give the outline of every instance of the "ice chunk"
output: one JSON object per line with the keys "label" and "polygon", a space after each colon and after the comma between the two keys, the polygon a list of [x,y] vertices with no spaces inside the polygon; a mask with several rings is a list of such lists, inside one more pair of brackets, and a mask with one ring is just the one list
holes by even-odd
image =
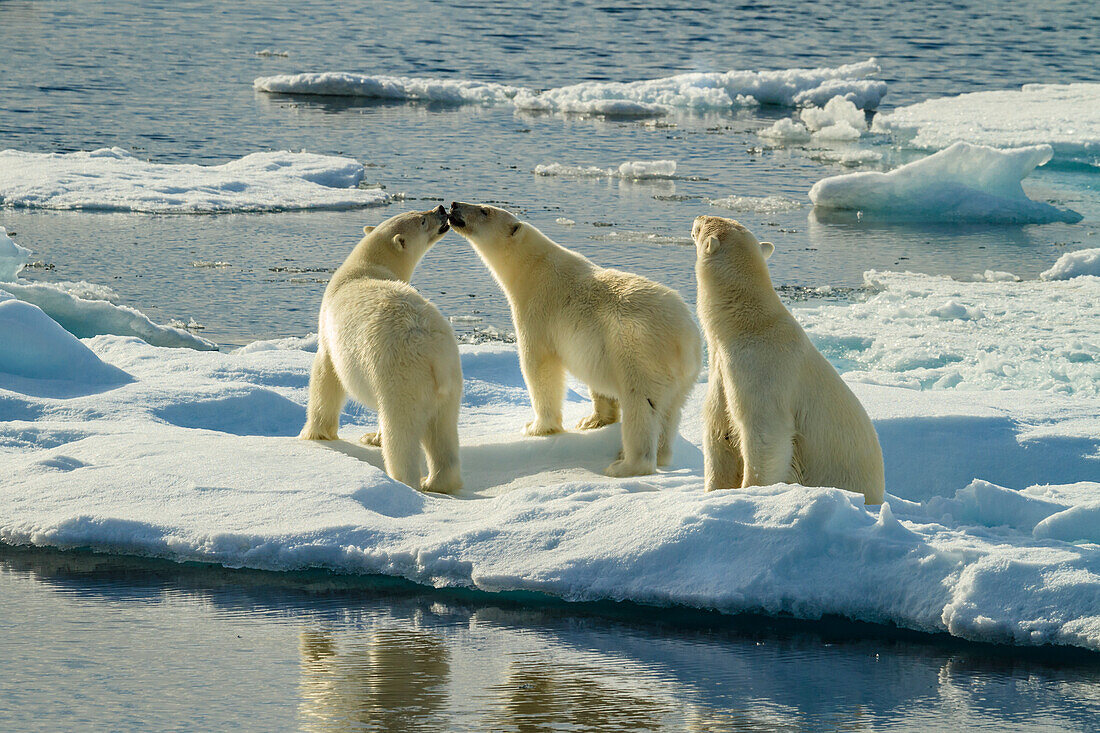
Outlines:
{"label": "ice chunk", "polygon": [[1004,150],[958,142],[946,149],[886,173],[872,172],[852,173],[819,180],[810,190],[810,198],[817,207],[873,212],[884,219],[929,221],[974,221],[1011,224],[1060,222],[1074,223],[1081,220],[1081,214],[1029,199],[1023,192],[1021,181],[1036,167],[1050,160],[1052,149],[1046,145]]}
{"label": "ice chunk", "polygon": [[387,204],[392,198],[382,190],[358,187],[365,173],[361,163],[349,158],[283,151],[254,153],[221,165],[164,164],[145,162],[118,147],[85,152],[44,154],[8,150],[0,151],[0,205],[38,208],[175,213],[257,212],[310,209],[344,209]]}
{"label": "ice chunk", "polygon": [[[58,392],[65,393],[85,387],[122,384],[133,380],[124,371],[105,363],[86,346],[34,305],[11,298],[0,300],[0,371],[0,388],[22,391],[24,380],[40,380],[70,383]],[[35,385],[34,394],[42,394],[42,386]]]}
{"label": "ice chunk", "polygon": [[622,82],[587,82],[541,91],[528,88],[484,82],[331,72],[261,77],[253,81],[256,91],[295,94],[354,96],[454,103],[513,104],[517,109],[607,115],[646,116],[679,110],[716,110],[764,104],[787,106],[823,105],[838,95],[862,109],[875,109],[887,91],[885,82],[866,78],[880,72],[875,59],[837,67],[799,68],[774,71],[735,70],[726,72],[697,72],[644,81]]}
{"label": "ice chunk", "polygon": [[814,132],[843,123],[858,132],[865,131],[867,127],[865,113],[850,101],[842,97],[834,97],[827,102],[823,108],[815,107],[809,107],[800,111],[799,115],[806,128]]}
{"label": "ice chunk", "polygon": [[540,176],[553,176],[575,178],[601,178],[610,177],[628,180],[667,179],[675,177],[677,165],[673,160],[657,160],[655,161],[638,161],[624,162],[616,168],[602,168],[595,166],[579,166],[554,163],[537,165],[533,172]]}
{"label": "ice chunk", "polygon": [[22,268],[31,254],[30,250],[15,243],[8,234],[6,228],[0,226],[0,283],[14,280],[17,274]]}
{"label": "ice chunk", "polygon": [[928,100],[876,115],[872,127],[874,131],[894,134],[912,146],[928,149],[942,149],[957,141],[1001,147],[1015,147],[1040,144],[1051,145],[1057,155],[1086,153],[1093,157],[1100,152],[1100,83],[1076,83],[1072,84],[1028,84],[1017,90],[977,92]]}
{"label": "ice chunk", "polygon": [[762,137],[784,144],[809,142],[811,138],[811,132],[801,123],[788,118],[782,118],[769,127],[757,132]]}
{"label": "ice chunk", "polygon": [[812,140],[817,141],[832,141],[851,142],[859,139],[862,133],[845,120],[840,120],[833,124],[819,129],[812,134]]}
{"label": "ice chunk", "polygon": [[720,199],[709,199],[708,204],[738,212],[749,212],[765,214],[779,213],[798,209],[803,206],[802,202],[776,195],[762,197],[742,196],[731,195]]}
{"label": "ice chunk", "polygon": [[1100,277],[1100,248],[1094,248],[1070,252],[1062,255],[1051,268],[1041,273],[1040,278],[1047,281],[1058,280],[1064,280],[1084,276],[1091,276]]}

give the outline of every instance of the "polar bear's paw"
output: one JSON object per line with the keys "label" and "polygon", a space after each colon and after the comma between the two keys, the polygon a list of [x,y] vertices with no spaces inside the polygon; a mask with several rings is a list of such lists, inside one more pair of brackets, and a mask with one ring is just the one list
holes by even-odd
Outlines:
{"label": "polar bear's paw", "polygon": [[381,447],[381,433],[377,432],[369,433],[363,434],[359,440],[364,445],[376,447]]}
{"label": "polar bear's paw", "polygon": [[339,439],[335,430],[329,431],[322,431],[306,425],[297,437],[302,440],[321,441],[333,441]]}
{"label": "polar bear's paw", "polygon": [[619,459],[610,464],[606,470],[605,474],[612,477],[630,477],[635,476],[648,475],[656,473],[656,467],[647,463],[637,462],[629,462],[623,459]]}
{"label": "polar bear's paw", "polygon": [[547,436],[565,432],[560,422],[555,424],[536,419],[526,424],[523,429],[522,433],[527,436]]}
{"label": "polar bear's paw", "polygon": [[441,474],[434,477],[429,477],[422,479],[420,487],[422,491],[434,493],[449,494],[454,494],[462,490],[463,484],[460,477],[456,475],[451,475]]}
{"label": "polar bear's paw", "polygon": [[603,416],[597,413],[594,413],[578,422],[577,427],[580,430],[588,430],[600,428],[609,425],[613,424],[619,420]]}

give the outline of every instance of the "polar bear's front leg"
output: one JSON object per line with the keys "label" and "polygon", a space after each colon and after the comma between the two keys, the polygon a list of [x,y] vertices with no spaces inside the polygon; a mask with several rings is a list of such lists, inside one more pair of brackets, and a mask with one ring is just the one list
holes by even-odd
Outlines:
{"label": "polar bear's front leg", "polygon": [[607,469],[607,475],[617,477],[645,475],[656,473],[657,463],[657,453],[660,425],[658,407],[653,400],[633,391],[621,400],[623,417],[622,436],[623,453],[621,458],[612,463]]}
{"label": "polar bear's front leg", "polygon": [[309,392],[306,423],[298,438],[309,440],[336,440],[338,436],[338,424],[340,412],[346,399],[346,393],[333,366],[326,349],[322,346],[318,351],[313,362],[309,384]]}
{"label": "polar bear's front leg", "polygon": [[565,389],[565,370],[560,358],[546,349],[520,343],[520,352],[521,369],[529,391],[536,418],[524,427],[523,434],[530,436],[543,436],[563,432],[562,421],[562,407]]}
{"label": "polar bear's front leg", "polygon": [[613,397],[602,395],[590,390],[594,409],[593,414],[583,419],[578,423],[577,428],[583,430],[593,429],[616,423],[620,418],[619,402]]}

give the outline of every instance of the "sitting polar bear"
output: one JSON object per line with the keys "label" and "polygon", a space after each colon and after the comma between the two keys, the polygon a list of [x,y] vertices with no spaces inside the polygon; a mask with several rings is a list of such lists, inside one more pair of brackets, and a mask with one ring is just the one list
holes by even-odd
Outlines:
{"label": "sitting polar bear", "polygon": [[705,486],[707,490],[768,485],[783,482],[835,487],[863,493],[867,504],[882,504],[884,493],[883,459],[876,432],[857,398],[811,342],[774,290],[765,260],[774,250],[772,243],[758,241],[750,231],[734,220],[702,215],[694,221],[692,235],[697,247],[698,313],[707,339],[709,354],[709,387],[704,407]]}
{"label": "sitting polar bear", "polygon": [[617,422],[622,405],[622,455],[606,469],[610,476],[631,476],[655,473],[657,465],[668,465],[684,402],[696,380],[701,364],[701,338],[687,306],[673,290],[636,275],[599,267],[582,256],[556,244],[532,226],[499,208],[455,202],[450,209],[450,224],[473,245],[507,295],[516,329],[521,368],[533,402],[536,419],[525,426],[526,435],[547,435],[561,432],[566,369],[590,387],[595,412],[577,426],[584,430]]}
{"label": "sitting polar bear", "polygon": [[[438,309],[407,284],[423,254],[449,229],[446,210],[441,205],[432,211],[402,213],[375,227],[364,227],[365,235],[332,278],[325,291],[320,310],[317,351],[310,378],[307,422],[299,437],[312,440],[337,440],[338,419],[347,394],[379,412],[380,433],[363,435],[362,442],[382,447],[386,471],[393,478],[412,487],[437,492],[453,492],[461,489],[457,420],[462,391],[461,365],[454,331]],[[429,476],[421,483],[421,443],[427,451]]]}

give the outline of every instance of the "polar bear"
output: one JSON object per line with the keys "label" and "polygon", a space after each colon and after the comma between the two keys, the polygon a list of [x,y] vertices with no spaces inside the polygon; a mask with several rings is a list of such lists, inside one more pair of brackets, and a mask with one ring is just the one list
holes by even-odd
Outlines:
{"label": "polar bear", "polygon": [[882,504],[884,492],[884,470],[880,446],[873,425],[856,397],[810,340],[775,292],[765,261],[775,249],[770,242],[759,242],[750,231],[734,220],[704,215],[694,220],[692,236],[697,248],[698,313],[709,347],[709,384],[704,406],[704,469],[706,490],[790,482],[811,486],[830,486],[863,493],[867,504]]}
{"label": "polar bear", "polygon": [[609,476],[631,476],[655,473],[658,465],[668,465],[684,402],[694,384],[701,367],[701,337],[687,306],[675,291],[639,276],[597,266],[584,257],[555,243],[534,227],[499,207],[453,202],[450,211],[451,226],[472,244],[508,297],[516,330],[521,369],[531,396],[536,418],[523,429],[526,435],[548,435],[561,432],[566,370],[590,386],[595,411],[577,426],[584,430],[617,422],[622,408],[622,454],[606,469]]}
{"label": "polar bear", "polygon": [[[449,229],[446,210],[442,205],[430,211],[404,213],[391,218],[376,227],[364,227],[365,235],[329,281],[320,308],[317,352],[310,377],[307,421],[299,437],[311,440],[337,440],[338,419],[347,394],[379,412],[380,433],[363,435],[362,442],[381,446],[387,473],[393,478],[417,489],[448,493],[461,489],[457,420],[462,391],[461,363],[453,330],[438,309],[407,284],[423,254]],[[421,443],[427,452],[429,476],[421,482]]]}

